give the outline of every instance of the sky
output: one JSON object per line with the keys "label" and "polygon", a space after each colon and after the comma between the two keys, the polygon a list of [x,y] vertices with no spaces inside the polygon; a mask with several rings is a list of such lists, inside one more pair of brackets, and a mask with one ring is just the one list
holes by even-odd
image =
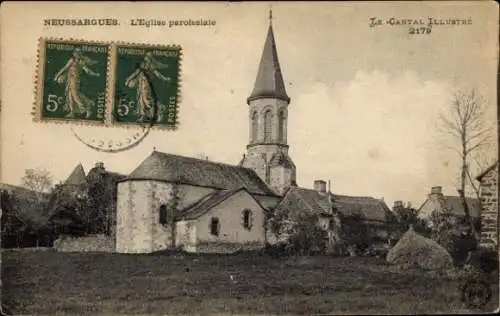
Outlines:
{"label": "sky", "polygon": [[[485,118],[493,127],[492,132],[496,137],[496,78],[498,58],[498,8],[494,2],[370,3],[340,2],[304,3],[172,3],[99,3],[8,3],[1,6],[1,138],[0,182],[19,185],[26,168],[45,168],[59,181],[63,181],[80,161],[87,172],[98,161],[102,161],[108,170],[128,174],[155,149],[160,151],[236,164],[245,152],[249,130],[247,98],[252,90],[268,26],[268,9],[272,5],[274,34],[287,92],[290,97],[288,129],[289,154],[297,167],[297,181],[300,186],[312,188],[314,179],[330,180],[333,193],[383,198],[390,207],[394,199],[422,203],[432,186],[442,185],[445,194],[455,195],[459,157],[445,146],[456,144],[439,131],[439,114],[447,112],[454,92],[475,89],[484,97],[487,114]],[[40,37],[141,43],[181,45],[183,50],[181,101],[179,111],[180,128],[175,131],[153,131],[135,148],[120,153],[101,153],[86,147],[73,136],[71,128],[84,139],[123,140],[138,130],[111,127],[105,128],[68,124],[33,122],[33,115],[38,41]],[[439,19],[462,18],[472,20],[468,25],[434,25],[430,34],[409,34],[408,26],[394,25],[368,26],[372,17],[383,19]],[[130,20],[139,18],[166,20],[187,19],[210,19],[216,21],[215,26],[139,27],[130,25]],[[43,18],[117,18],[121,26],[43,26]],[[493,160],[496,156],[498,147],[495,143],[484,151]]]}

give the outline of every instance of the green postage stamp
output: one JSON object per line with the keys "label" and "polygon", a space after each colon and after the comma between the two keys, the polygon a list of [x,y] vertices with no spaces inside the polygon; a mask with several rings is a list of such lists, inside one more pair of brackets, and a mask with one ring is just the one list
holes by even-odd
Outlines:
{"label": "green postage stamp", "polygon": [[83,121],[91,123],[104,123],[106,109],[107,77],[107,69],[109,50],[109,45],[101,43],[94,43],[78,41],[48,40],[41,40],[41,46],[39,50],[39,66],[36,109],[34,114],[41,120],[72,121]]}
{"label": "green postage stamp", "polygon": [[177,121],[177,107],[179,91],[179,62],[181,51],[179,46],[155,46],[118,44],[113,50],[112,76],[114,104],[112,115],[114,124],[134,124],[141,122],[164,126],[175,126]]}
{"label": "green postage stamp", "polygon": [[73,40],[60,40],[40,39],[36,97],[34,112],[36,121],[75,122],[81,124],[113,125],[128,126],[149,124],[158,128],[175,129],[178,124],[179,82],[181,50],[180,46],[102,43]]}

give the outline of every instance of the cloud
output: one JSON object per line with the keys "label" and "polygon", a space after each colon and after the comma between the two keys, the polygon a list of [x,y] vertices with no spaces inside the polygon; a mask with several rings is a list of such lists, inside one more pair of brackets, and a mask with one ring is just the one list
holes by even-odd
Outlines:
{"label": "cloud", "polygon": [[435,149],[436,132],[433,127],[438,115],[450,102],[451,88],[444,82],[425,80],[410,71],[394,75],[379,71],[366,72],[358,71],[352,80],[334,85],[321,82],[313,83],[302,92],[291,106],[289,132],[292,157],[297,165],[300,185],[311,186],[314,178],[331,178],[333,185],[332,189],[348,194],[368,195],[390,199],[420,200],[424,197],[430,186],[437,182],[449,182],[449,171],[435,172],[440,163],[431,159],[436,156]]}

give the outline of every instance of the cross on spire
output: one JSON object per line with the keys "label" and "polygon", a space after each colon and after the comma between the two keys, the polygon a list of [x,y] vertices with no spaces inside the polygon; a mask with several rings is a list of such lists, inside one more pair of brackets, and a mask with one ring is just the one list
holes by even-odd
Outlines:
{"label": "cross on spire", "polygon": [[272,11],[272,7],[270,4],[269,15],[269,23],[272,24],[272,18],[273,20]]}

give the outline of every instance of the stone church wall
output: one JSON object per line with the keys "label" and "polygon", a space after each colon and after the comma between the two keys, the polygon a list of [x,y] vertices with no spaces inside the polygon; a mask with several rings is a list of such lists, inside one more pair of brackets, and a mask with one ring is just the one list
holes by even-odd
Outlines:
{"label": "stone church wall", "polygon": [[[168,249],[176,246],[172,239],[177,235],[176,228],[172,229],[172,225],[163,225],[160,221],[160,206],[167,205],[172,196],[173,184],[157,181],[134,181],[118,182],[116,238],[116,251],[126,253],[148,253],[156,251]],[[185,185],[177,185],[178,191],[178,195],[180,202],[177,208],[179,210],[189,206],[208,194],[214,191],[214,189]]]}
{"label": "stone church wall", "polygon": [[117,202],[116,242],[116,251],[120,253],[147,253],[152,251],[152,227],[150,218],[151,216],[151,183],[147,181],[127,181],[118,183]]}

